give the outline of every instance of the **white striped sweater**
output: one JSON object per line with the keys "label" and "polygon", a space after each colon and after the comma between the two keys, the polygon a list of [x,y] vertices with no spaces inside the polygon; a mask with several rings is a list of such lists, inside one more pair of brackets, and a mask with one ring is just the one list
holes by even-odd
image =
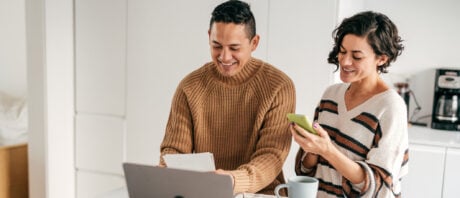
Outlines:
{"label": "white striped sweater", "polygon": [[320,183],[317,197],[401,197],[401,178],[408,172],[408,142],[407,113],[405,104],[401,97],[392,89],[379,93],[358,106],[350,110],[346,110],[344,95],[350,84],[341,83],[330,86],[324,93],[319,105],[315,111],[315,119],[328,133],[334,145],[349,158],[360,164],[364,169],[369,182],[359,185],[353,184],[345,178],[323,158],[319,156],[319,163],[308,173],[301,172],[301,158],[303,151],[299,150],[296,160],[296,173],[318,177]]}

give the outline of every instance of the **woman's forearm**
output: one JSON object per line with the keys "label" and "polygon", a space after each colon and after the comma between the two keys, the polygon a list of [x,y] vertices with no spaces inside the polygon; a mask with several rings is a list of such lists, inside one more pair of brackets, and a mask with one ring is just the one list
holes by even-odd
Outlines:
{"label": "woman's forearm", "polygon": [[362,183],[365,179],[365,175],[366,175],[363,168],[356,162],[350,159],[334,147],[334,148],[330,150],[327,154],[323,155],[323,156],[337,171],[341,173],[341,175],[348,179],[351,183],[356,184]]}
{"label": "woman's forearm", "polygon": [[309,169],[313,169],[312,168],[317,165],[318,161],[318,155],[311,153],[307,153],[305,157],[302,161],[302,164],[305,168]]}

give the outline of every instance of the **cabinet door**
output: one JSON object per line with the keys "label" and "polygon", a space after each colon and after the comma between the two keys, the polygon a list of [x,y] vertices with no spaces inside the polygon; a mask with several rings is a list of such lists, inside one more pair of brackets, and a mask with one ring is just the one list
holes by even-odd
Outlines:
{"label": "cabinet door", "polygon": [[120,192],[121,197],[126,194],[123,190],[125,187],[125,179],[121,176],[110,174],[103,174],[95,172],[83,171],[77,171],[76,178],[77,179],[76,184],[76,198],[102,198],[108,197],[115,198],[112,196],[112,192]]}
{"label": "cabinet door", "polygon": [[419,197],[441,197],[442,193],[443,176],[445,153],[445,148],[443,147],[430,146],[414,144],[410,144],[409,157],[409,173],[403,178],[402,183],[402,197],[414,198]]}
{"label": "cabinet door", "polygon": [[443,198],[458,198],[460,194],[460,189],[458,184],[459,182],[458,181],[460,177],[460,173],[459,169],[460,165],[460,149],[450,148],[448,148],[446,154],[446,163],[445,168],[444,181]]}

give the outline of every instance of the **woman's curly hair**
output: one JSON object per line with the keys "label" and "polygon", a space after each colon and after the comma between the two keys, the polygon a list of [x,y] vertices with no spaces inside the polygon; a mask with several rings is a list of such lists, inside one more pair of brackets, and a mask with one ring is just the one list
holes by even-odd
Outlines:
{"label": "woman's curly hair", "polygon": [[329,53],[328,62],[336,65],[336,72],[339,67],[338,55],[344,37],[348,34],[352,34],[361,37],[365,37],[376,55],[385,55],[388,57],[388,61],[382,65],[377,66],[378,73],[387,73],[391,62],[394,62],[401,53],[404,48],[401,37],[398,34],[398,30],[395,24],[385,15],[380,13],[370,11],[366,11],[357,14],[349,18],[344,19],[340,25],[333,31],[334,45],[332,51]]}

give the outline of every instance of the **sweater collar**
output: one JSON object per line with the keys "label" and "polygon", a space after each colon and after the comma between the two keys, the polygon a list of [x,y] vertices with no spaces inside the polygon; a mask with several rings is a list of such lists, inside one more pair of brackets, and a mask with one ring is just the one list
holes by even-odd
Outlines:
{"label": "sweater collar", "polygon": [[232,85],[238,85],[243,83],[246,82],[252,78],[263,65],[263,61],[253,58],[251,58],[244,66],[240,72],[233,76],[224,76],[217,70],[217,66],[214,64],[212,64],[213,68],[212,69],[213,76],[215,76],[217,80],[225,84]]}

